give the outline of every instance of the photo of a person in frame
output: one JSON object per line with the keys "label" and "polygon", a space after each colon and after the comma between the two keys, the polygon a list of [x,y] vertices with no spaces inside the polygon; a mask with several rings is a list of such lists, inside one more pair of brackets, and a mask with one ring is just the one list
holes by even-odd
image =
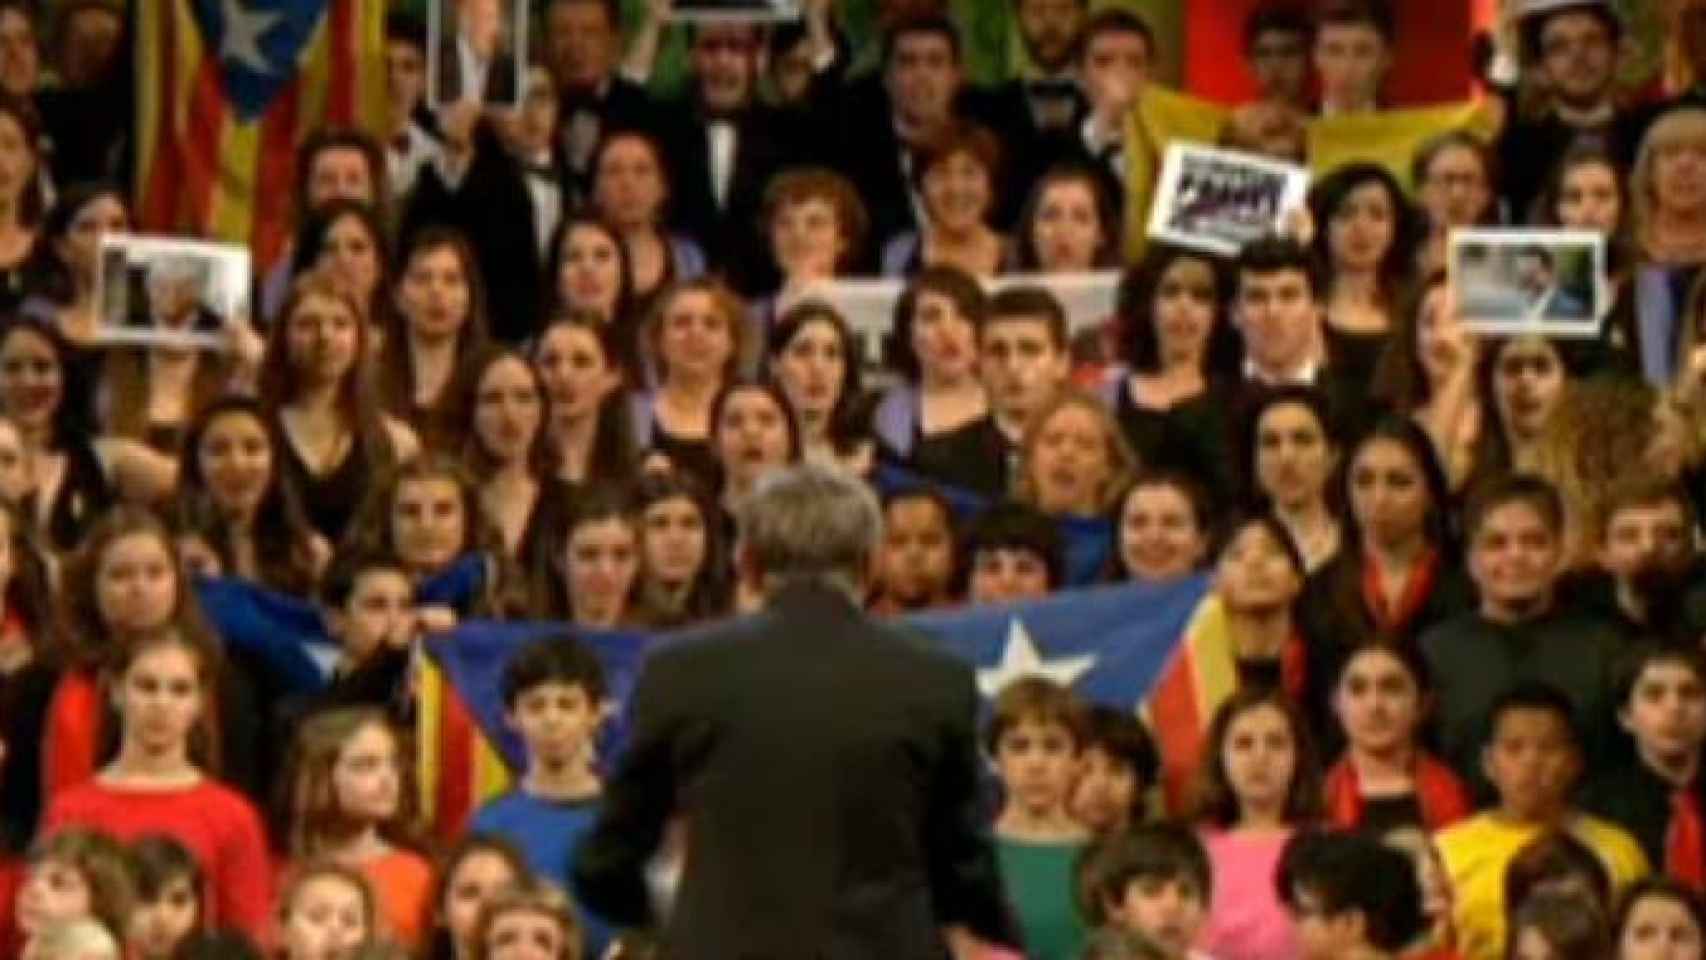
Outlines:
{"label": "photo of a person in frame", "polygon": [[223,326],[223,318],[203,300],[213,273],[213,266],[205,260],[187,255],[163,255],[132,266],[132,275],[141,274],[142,297],[132,297],[128,326],[174,333],[217,333]]}
{"label": "photo of a person in frame", "polygon": [[1591,317],[1590,303],[1560,285],[1553,251],[1536,243],[1515,250],[1515,268],[1516,282],[1527,299],[1525,317],[1536,318],[1548,317],[1562,319],[1583,320]]}
{"label": "photo of a person in frame", "polygon": [[438,50],[435,103],[449,103],[467,100],[514,105],[519,101],[518,68],[516,41],[505,27],[505,6],[511,7],[509,14],[512,23],[520,23],[518,0],[438,0],[443,26]]}

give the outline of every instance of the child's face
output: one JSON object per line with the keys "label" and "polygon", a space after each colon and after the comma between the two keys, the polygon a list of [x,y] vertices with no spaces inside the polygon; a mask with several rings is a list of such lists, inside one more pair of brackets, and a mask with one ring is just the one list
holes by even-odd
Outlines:
{"label": "child's face", "polygon": [[1243,711],[1228,726],[1221,757],[1228,782],[1241,807],[1283,809],[1295,772],[1297,760],[1297,743],[1287,717],[1278,707],[1262,704]]}
{"label": "child's face", "polygon": [[395,816],[399,808],[401,785],[401,769],[397,742],[391,732],[376,724],[359,729],[345,744],[334,765],[332,774],[333,790],[339,810],[347,817],[361,821],[384,822]]}
{"label": "child's face", "polygon": [[1671,895],[1649,895],[1638,899],[1629,909],[1618,946],[1618,957],[1622,960],[1700,960],[1706,953],[1702,933],[1688,907]]}
{"label": "child's face", "polygon": [[437,572],[451,563],[466,544],[468,520],[461,491],[454,480],[430,477],[405,480],[398,484],[391,514],[392,538],[398,554],[416,573],[427,574]]}
{"label": "child's face", "polygon": [[285,957],[289,960],[342,960],[371,938],[370,922],[361,892],[342,877],[327,875],[310,879],[298,889],[285,911],[282,935]]}
{"label": "child's face", "polygon": [[1130,763],[1097,745],[1090,745],[1083,752],[1078,779],[1072,792],[1070,805],[1072,816],[1087,827],[1099,833],[1117,830],[1129,824],[1134,804],[1143,787]]}
{"label": "child's face", "polygon": [[163,960],[172,956],[177,946],[195,928],[198,918],[198,898],[188,876],[177,876],[162,884],[155,899],[139,900],[130,920],[129,944],[143,960]]}
{"label": "child's face", "polygon": [[512,910],[496,916],[486,933],[485,956],[490,960],[556,960],[565,954],[565,933],[555,918],[529,910]]}
{"label": "child's face", "polygon": [[503,856],[489,851],[479,851],[468,855],[461,860],[447,884],[441,908],[445,925],[461,957],[471,955],[480,912],[486,903],[517,884],[519,879]]}
{"label": "child's face", "polygon": [[1291,911],[1298,942],[1300,960],[1337,960],[1356,951],[1357,939],[1353,930],[1349,929],[1344,916],[1326,912],[1319,896],[1307,889],[1295,889]]}
{"label": "child's face", "polygon": [[20,930],[27,938],[60,923],[89,917],[92,910],[92,891],[82,872],[69,862],[57,859],[46,859],[31,865],[17,901],[16,917]]}
{"label": "child's face", "polygon": [[1421,715],[1421,696],[1414,677],[1401,659],[1388,650],[1371,648],[1351,658],[1344,669],[1334,699],[1335,711],[1349,741],[1357,749],[1375,754],[1384,754],[1411,744]]}
{"label": "child's face", "polygon": [[1520,820],[1542,819],[1555,814],[1562,805],[1579,771],[1579,757],[1563,718],[1546,709],[1518,708],[1505,711],[1498,722],[1483,757],[1484,772],[1497,791],[1502,809],[1507,815]]}
{"label": "child's face", "polygon": [[998,774],[1010,802],[1034,813],[1043,814],[1064,809],[1071,788],[1078,757],[1077,745],[1072,731],[1061,723],[1023,720],[1004,731],[995,746]]}
{"label": "child's face", "polygon": [[406,574],[400,569],[375,568],[358,575],[340,617],[336,617],[334,626],[349,657],[360,663],[381,649],[402,647],[410,641],[414,627],[414,593]]}
{"label": "child's face", "polygon": [[1050,593],[1048,567],[1041,555],[1029,549],[998,547],[977,551],[973,559],[968,589],[968,602],[974,604],[1004,603],[1044,597]]}
{"label": "child's face", "polygon": [[507,715],[508,722],[524,741],[530,761],[547,766],[558,766],[587,757],[591,751],[591,739],[605,715],[604,705],[593,700],[580,683],[547,682],[526,689],[517,696],[514,707]]}
{"label": "child's face", "polygon": [[1641,754],[1668,760],[1689,758],[1698,753],[1706,736],[1706,687],[1693,669],[1683,662],[1654,661],[1642,669],[1619,715],[1621,724],[1635,739]]}
{"label": "child's face", "polygon": [[1514,933],[1511,946],[1511,960],[1562,960],[1562,955],[1554,949],[1543,933],[1533,925],[1522,927]]}
{"label": "child's face", "polygon": [[953,535],[947,520],[937,503],[924,499],[909,499],[893,503],[886,509],[884,538],[881,550],[881,578],[885,592],[904,607],[924,606],[946,593],[953,568]]}
{"label": "child's face", "polygon": [[1164,879],[1153,876],[1134,878],[1127,883],[1122,900],[1108,905],[1107,912],[1110,925],[1140,934],[1162,948],[1170,958],[1184,958],[1194,943],[1206,917],[1204,894],[1191,879],[1182,875]]}
{"label": "child's face", "polygon": [[122,676],[117,698],[118,711],[123,719],[125,738],[152,752],[171,752],[186,743],[201,714],[203,702],[201,680],[196,658],[188,649],[176,644],[159,644],[136,655]]}

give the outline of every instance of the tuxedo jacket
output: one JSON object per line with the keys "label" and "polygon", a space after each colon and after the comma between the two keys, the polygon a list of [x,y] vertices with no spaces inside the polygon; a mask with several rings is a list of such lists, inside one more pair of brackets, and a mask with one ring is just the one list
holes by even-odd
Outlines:
{"label": "tuxedo jacket", "polygon": [[584,905],[622,927],[651,921],[644,871],[672,814],[685,820],[684,870],[664,936],[666,954],[677,960],[936,958],[946,956],[938,928],[958,924],[996,942],[1013,942],[994,855],[978,813],[977,691],[971,669],[902,628],[868,619],[844,594],[802,583],[785,588],[755,617],[703,628],[651,655],[632,698],[629,745],[608,785],[600,818],[580,848],[573,876]]}

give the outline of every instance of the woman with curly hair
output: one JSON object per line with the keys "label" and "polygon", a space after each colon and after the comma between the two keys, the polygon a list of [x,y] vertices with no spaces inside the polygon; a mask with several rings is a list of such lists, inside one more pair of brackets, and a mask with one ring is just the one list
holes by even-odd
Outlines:
{"label": "woman with curly hair", "polygon": [[1583,568],[1595,565],[1595,537],[1608,495],[1618,481],[1637,473],[1664,482],[1675,482],[1694,456],[1684,419],[1669,399],[1645,382],[1621,378],[1591,378],[1569,386],[1536,445],[1533,469],[1557,487],[1565,502],[1564,556],[1567,567]]}

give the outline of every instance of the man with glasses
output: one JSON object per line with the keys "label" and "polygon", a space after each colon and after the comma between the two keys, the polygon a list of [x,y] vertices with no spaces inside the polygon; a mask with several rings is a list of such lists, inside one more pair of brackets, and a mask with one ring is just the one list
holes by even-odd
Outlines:
{"label": "man with glasses", "polygon": [[1583,142],[1599,145],[1627,165],[1639,140],[1642,119],[1636,112],[1620,108],[1616,98],[1616,83],[1624,25],[1608,0],[1579,0],[1565,3],[1528,1],[1520,25],[1522,68],[1530,84],[1549,95],[1546,109],[1536,116],[1512,115],[1499,142],[1501,186],[1513,218],[1530,220],[1533,206],[1558,157]]}

